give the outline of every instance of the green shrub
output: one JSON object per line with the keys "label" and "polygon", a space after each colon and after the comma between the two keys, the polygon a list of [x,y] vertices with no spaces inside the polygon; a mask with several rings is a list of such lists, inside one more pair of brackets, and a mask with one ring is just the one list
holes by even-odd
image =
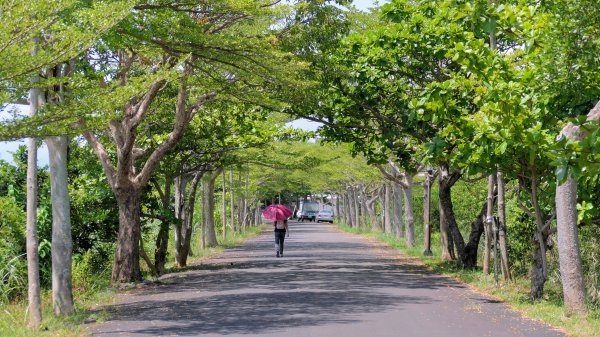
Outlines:
{"label": "green shrub", "polygon": [[581,251],[585,285],[589,298],[594,305],[600,308],[600,226],[594,224],[583,226],[580,233],[581,243]]}
{"label": "green shrub", "polygon": [[0,197],[0,302],[5,303],[14,299],[22,296],[27,288],[27,269],[25,253],[25,239],[24,226],[26,219],[24,211],[18,206],[13,197]]}
{"label": "green shrub", "polygon": [[94,247],[81,254],[74,255],[73,260],[73,289],[82,296],[90,296],[103,289],[109,286],[113,252],[114,252],[114,244],[107,244],[97,243]]}

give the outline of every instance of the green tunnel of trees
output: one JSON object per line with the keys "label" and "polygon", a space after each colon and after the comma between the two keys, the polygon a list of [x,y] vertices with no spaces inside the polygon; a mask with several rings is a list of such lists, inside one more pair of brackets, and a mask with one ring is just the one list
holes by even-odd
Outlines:
{"label": "green tunnel of trees", "polygon": [[[0,6],[0,102],[6,115],[0,125],[0,140],[28,139],[28,145],[17,150],[11,163],[0,161],[0,301],[7,302],[28,298],[31,325],[40,324],[40,288],[51,288],[54,311],[57,316],[74,312],[73,293],[93,285],[81,275],[95,274],[105,285],[135,282],[187,265],[189,257],[261,222],[260,208],[274,201],[292,204],[304,198],[315,198],[333,207],[338,223],[388,233],[466,269],[480,268],[490,274],[493,247],[497,248],[502,283],[518,277],[530,277],[529,299],[542,299],[547,282],[559,284],[567,315],[583,313],[598,305],[600,298],[598,132],[600,112],[600,4],[594,0],[527,1],[451,0],[420,1],[394,0],[367,13],[356,10],[349,1],[302,0],[289,2],[224,0],[175,2],[127,0],[4,1]],[[287,123],[300,117],[320,123],[317,131],[296,130]],[[36,166],[37,150],[43,141],[49,150],[48,166]],[[15,104],[27,104],[30,113],[22,115]]]}

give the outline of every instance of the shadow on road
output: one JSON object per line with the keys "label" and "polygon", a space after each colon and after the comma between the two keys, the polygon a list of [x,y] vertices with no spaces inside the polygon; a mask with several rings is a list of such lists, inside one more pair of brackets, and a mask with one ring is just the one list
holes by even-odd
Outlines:
{"label": "shadow on road", "polygon": [[241,334],[255,334],[282,331],[290,327],[313,326],[335,323],[351,323],[361,319],[360,314],[386,311],[392,307],[402,310],[402,305],[432,303],[437,299],[425,296],[391,295],[386,288],[429,289],[463,286],[446,278],[432,274],[420,265],[399,265],[398,261],[385,256],[379,258],[372,252],[373,248],[362,240],[338,233],[329,225],[307,223],[293,225],[292,236],[286,243],[285,258],[275,258],[271,235],[262,236],[249,242],[244,246],[231,249],[221,256],[205,264],[192,267],[184,273],[167,275],[161,283],[127,297],[124,303],[107,308],[115,313],[114,318],[99,327],[95,333],[106,335],[122,333],[156,335]]}

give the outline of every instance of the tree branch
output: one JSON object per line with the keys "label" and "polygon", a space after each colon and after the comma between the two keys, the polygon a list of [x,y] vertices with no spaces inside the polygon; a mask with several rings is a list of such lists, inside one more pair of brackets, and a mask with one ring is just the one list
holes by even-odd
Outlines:
{"label": "tree branch", "polygon": [[110,186],[115,190],[117,186],[116,185],[116,178],[115,180],[116,170],[112,164],[109,155],[104,147],[89,129],[82,134],[88,143],[92,148],[100,160],[101,163],[108,180]]}
{"label": "tree branch", "polygon": [[[166,140],[157,147],[148,158],[139,174],[134,178],[134,184],[139,188],[145,185],[151,176],[151,174],[160,161],[175,145],[181,138],[190,120],[189,116],[194,114],[196,112],[187,110],[183,107],[178,107],[176,114],[176,118],[173,130],[169,135]],[[198,97],[192,109],[196,109],[203,104],[215,98],[217,94],[214,91]],[[184,103],[186,101],[180,97],[179,99]]]}

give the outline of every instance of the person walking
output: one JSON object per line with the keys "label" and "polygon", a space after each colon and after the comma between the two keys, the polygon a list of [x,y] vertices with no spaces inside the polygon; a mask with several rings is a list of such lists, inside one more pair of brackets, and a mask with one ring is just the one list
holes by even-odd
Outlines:
{"label": "person walking", "polygon": [[286,233],[286,231],[289,238],[289,230],[287,221],[293,213],[287,206],[280,204],[274,204],[266,207],[262,214],[265,218],[273,221],[276,250],[276,257],[280,257],[283,256],[284,241]]}
{"label": "person walking", "polygon": [[274,222],[274,234],[275,238],[276,258],[283,257],[284,241],[287,232],[289,238],[288,224],[287,220],[278,220]]}

